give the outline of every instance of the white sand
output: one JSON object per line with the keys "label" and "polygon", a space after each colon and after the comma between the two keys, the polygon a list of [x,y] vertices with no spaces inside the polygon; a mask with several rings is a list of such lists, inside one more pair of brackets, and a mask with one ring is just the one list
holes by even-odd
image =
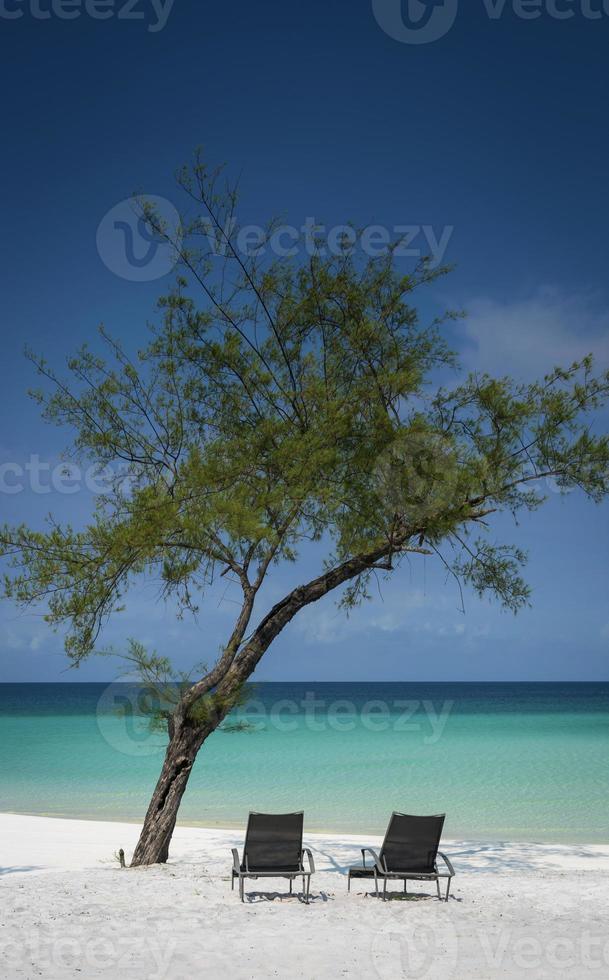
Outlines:
{"label": "white sand", "polygon": [[360,844],[380,844],[368,838],[305,835],[317,862],[310,907],[288,894],[285,880],[248,882],[244,906],[230,887],[230,846],[242,846],[242,833],[181,827],[176,830],[169,864],[146,869],[121,870],[112,855],[122,845],[129,856],[139,832],[135,825],[0,814],[0,977],[5,978],[87,978],[171,980],[265,978],[364,978],[427,980],[585,978],[609,978],[609,846],[578,846],[442,842],[458,871],[449,903],[438,903],[433,885],[411,882],[412,897],[384,903],[366,894],[360,883],[347,895],[345,867],[358,861]]}

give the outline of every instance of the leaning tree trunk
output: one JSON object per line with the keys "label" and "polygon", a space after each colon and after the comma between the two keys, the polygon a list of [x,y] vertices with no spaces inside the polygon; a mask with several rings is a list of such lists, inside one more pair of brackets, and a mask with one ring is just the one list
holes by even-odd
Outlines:
{"label": "leaning tree trunk", "polygon": [[[336,568],[330,570],[304,586],[298,587],[273,607],[263,619],[239,655],[220,680],[216,689],[217,699],[213,720],[206,720],[204,727],[183,717],[170,721],[170,739],[161,773],[148,809],[141,834],[130,866],[147,865],[166,862],[180,803],[198,752],[208,735],[216,729],[230,709],[231,698],[249,678],[268,647],[300,609],[316,601],[337,587],[369,568],[380,567],[377,562],[391,554],[407,537],[405,531],[402,540],[383,545],[373,552],[349,559]],[[189,691],[195,699],[209,692],[208,680],[204,691],[199,691],[196,683]],[[410,551],[422,551],[420,547]]]}
{"label": "leaning tree trunk", "polygon": [[182,722],[177,724],[171,732],[162,769],[149,806],[131,864],[132,867],[167,862],[169,846],[175,825],[178,811],[193,766],[198,752],[205,739],[213,729],[208,725],[203,727]]}

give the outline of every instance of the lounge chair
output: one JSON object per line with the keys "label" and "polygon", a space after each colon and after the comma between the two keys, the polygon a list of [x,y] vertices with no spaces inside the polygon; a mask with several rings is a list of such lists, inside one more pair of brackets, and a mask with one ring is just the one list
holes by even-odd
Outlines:
{"label": "lounge chair", "polygon": [[[413,816],[393,812],[379,855],[371,848],[362,848],[362,865],[351,867],[348,874],[348,890],[350,890],[352,879],[375,879],[375,896],[379,896],[379,879],[383,880],[383,901],[387,896],[387,881],[392,880],[404,880],[404,894],[407,894],[407,880],[436,881],[438,899],[442,899],[440,888],[440,878],[447,878],[445,901],[448,901],[452,878],[455,873],[450,860],[438,851],[445,815],[427,816]],[[439,872],[436,861],[438,856],[442,858],[447,870]],[[366,854],[370,854],[373,860],[372,864],[366,864]]]}
{"label": "lounge chair", "polygon": [[[240,862],[237,848],[233,848],[232,890],[237,879],[239,883],[240,898],[244,902],[244,879],[249,878],[256,879],[264,877],[282,877],[289,878],[291,895],[294,878],[302,876],[303,882],[303,894],[305,902],[309,904],[310,879],[315,870],[314,860],[310,849],[302,847],[304,813],[275,814],[249,813],[243,856]],[[305,854],[308,860],[308,871],[304,865]]]}

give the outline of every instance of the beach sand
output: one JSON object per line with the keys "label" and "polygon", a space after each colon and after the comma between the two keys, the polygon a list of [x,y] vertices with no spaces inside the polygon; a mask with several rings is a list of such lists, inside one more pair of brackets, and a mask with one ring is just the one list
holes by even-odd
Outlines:
{"label": "beach sand", "polygon": [[364,978],[428,980],[511,978],[603,978],[609,975],[609,846],[509,844],[444,841],[442,848],[452,859],[457,873],[449,903],[437,902],[434,885],[411,882],[407,900],[399,896],[383,904],[356,882],[348,895],[345,868],[360,860],[360,845],[380,845],[379,839],[304,834],[313,851],[318,871],[312,880],[312,901],[308,907],[295,895],[289,898],[287,881],[249,881],[244,905],[230,886],[231,846],[242,847],[242,832],[177,827],[168,865],[122,871],[113,855],[123,846],[128,860],[139,833],[136,825],[0,814],[0,975],[4,978],[89,978],[181,980],[204,977],[244,980],[254,978]]}

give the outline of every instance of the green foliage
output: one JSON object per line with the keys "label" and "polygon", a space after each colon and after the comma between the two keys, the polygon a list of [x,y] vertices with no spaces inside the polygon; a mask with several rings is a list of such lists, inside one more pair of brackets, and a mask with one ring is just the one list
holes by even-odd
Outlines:
{"label": "green foliage", "polygon": [[[227,696],[216,691],[210,692],[199,698],[189,707],[188,716],[191,722],[202,727],[214,727],[236,708],[245,704],[251,695],[251,689],[241,685]],[[231,723],[230,730],[243,730],[247,727],[246,723]]]}
{"label": "green foliage", "polygon": [[[130,638],[126,654],[121,654],[126,664],[124,675],[130,679],[136,678],[141,694],[138,700],[138,710],[148,717],[151,731],[166,731],[183,700],[185,692],[190,690],[197,677],[205,673],[207,668],[204,664],[196,664],[190,672],[177,674],[169,658],[160,656],[155,651],[149,652],[140,641]],[[193,727],[214,728],[235,709],[247,703],[252,694],[253,686],[244,684],[237,687],[228,694],[222,694],[217,691],[210,691],[193,701],[189,706],[186,716],[187,723]],[[250,727],[246,721],[225,723],[222,727],[223,732],[247,731]],[[121,705],[116,708],[116,714],[122,714],[132,708]],[[107,656],[117,656],[117,651],[110,649],[101,652]]]}
{"label": "green foliage", "polygon": [[[169,658],[160,656],[155,652],[148,652],[142,643],[132,638],[128,642],[127,653],[117,655],[123,656],[126,666],[123,674],[130,680],[136,677],[140,693],[137,705],[140,713],[148,717],[151,731],[160,731],[165,732],[181,701],[182,693],[192,685],[192,677],[186,674],[181,674],[177,676]],[[105,656],[116,656],[118,652],[112,649],[101,651]],[[121,705],[116,710],[119,715],[131,709]],[[197,665],[193,670],[200,674],[205,669],[203,665]]]}
{"label": "green foliage", "polygon": [[[369,577],[379,569],[389,574],[407,553],[435,554],[454,575],[515,611],[530,598],[520,572],[526,556],[519,550],[487,539],[487,518],[495,512],[534,509],[544,502],[539,480],[552,476],[563,492],[576,487],[597,501],[608,493],[609,438],[592,430],[591,415],[607,402],[609,375],[595,375],[590,357],[531,385],[473,375],[452,389],[428,390],[435,371],[456,364],[442,336],[442,320],[421,325],[413,296],[447,270],[431,271],[425,263],[408,275],[398,274],[392,255],[360,262],[351,253],[267,262],[241,257],[235,245],[234,192],[219,192],[219,177],[198,160],[179,180],[198,212],[184,223],[184,244],[176,243],[182,267],[175,287],[159,303],[161,321],[135,361],[102,329],[109,356],[105,361],[85,348],[68,361],[68,380],[61,379],[43,360],[34,359],[41,376],[52,384],[36,394],[45,418],[74,432],[74,450],[86,460],[113,467],[116,477],[98,503],[90,524],[82,530],[50,524],[46,530],[4,527],[0,541],[13,566],[5,578],[5,595],[22,604],[46,600],[50,624],[68,626],[67,653],[76,665],[95,649],[104,622],[122,607],[131,584],[143,576],[158,579],[162,594],[177,597],[183,609],[194,609],[218,575],[228,575],[243,587],[243,606],[220,662],[230,663],[245,639],[254,597],[273,564],[296,561],[303,539],[325,543],[328,568],[362,555],[382,552],[384,557],[357,571],[342,597],[347,607],[366,597]],[[146,681],[163,693],[161,718],[170,717],[191,679],[174,680],[171,664],[132,645],[129,655]],[[217,677],[212,671],[210,685],[189,707],[191,722],[201,725],[227,714],[233,706],[214,693]],[[200,247],[202,221],[211,219],[224,255],[219,259]],[[158,234],[167,234],[145,202],[144,213]]]}

